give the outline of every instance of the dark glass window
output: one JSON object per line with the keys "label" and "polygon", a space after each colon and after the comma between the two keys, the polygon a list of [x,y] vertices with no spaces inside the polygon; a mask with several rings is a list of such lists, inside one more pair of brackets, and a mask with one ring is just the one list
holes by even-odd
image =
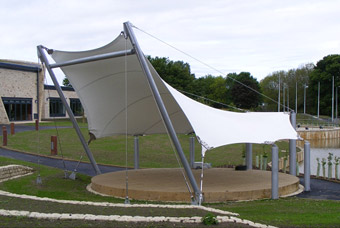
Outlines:
{"label": "dark glass window", "polygon": [[70,98],[70,107],[75,117],[76,116],[82,116],[83,114],[83,110],[80,100],[76,98]]}
{"label": "dark glass window", "polygon": [[65,108],[60,98],[49,98],[50,104],[49,102],[50,117],[65,117]]}
{"label": "dark glass window", "polygon": [[6,110],[7,115],[10,121],[27,121],[32,120],[32,98],[20,98],[2,97],[2,100]]}

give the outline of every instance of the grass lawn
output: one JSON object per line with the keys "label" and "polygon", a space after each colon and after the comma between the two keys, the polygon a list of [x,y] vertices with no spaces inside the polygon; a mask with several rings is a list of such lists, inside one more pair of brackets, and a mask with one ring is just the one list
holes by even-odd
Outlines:
{"label": "grass lawn", "polygon": [[[261,200],[245,202],[230,202],[204,205],[224,210],[239,213],[241,218],[264,224],[268,224],[280,227],[340,227],[340,201],[302,199],[293,197],[289,198],[276,200]],[[123,199],[95,195],[86,191],[85,187],[90,181],[90,177],[84,175],[78,174],[78,178],[74,181],[63,178],[63,171],[45,166],[38,167],[36,164],[0,157],[0,166],[10,164],[20,164],[32,167],[36,170],[39,168],[43,183],[42,185],[37,185],[35,181],[37,176],[37,171],[32,175],[0,183],[0,189],[14,193],[61,199],[83,200],[88,201],[122,203]],[[0,209],[17,210],[24,210],[51,213],[51,212],[78,213],[84,214],[86,213],[108,215],[113,214],[117,215],[164,216],[204,216],[206,212],[199,210],[167,209],[151,208],[147,209],[137,208],[116,208],[89,206],[78,206],[66,204],[39,202],[8,197],[0,196]],[[108,223],[81,221],[52,221],[13,217],[0,217],[0,227],[33,227],[93,227],[97,226],[106,227],[124,226],[129,227],[165,227],[183,227],[183,224],[168,224],[164,223],[158,224],[145,224],[117,223],[112,222]],[[132,203],[156,203],[154,202],[132,201]],[[227,224],[222,227],[238,227]],[[190,225],[185,227],[198,227]]]}
{"label": "grass lawn", "polygon": [[[59,139],[58,148],[58,157],[62,156],[78,160],[83,155],[83,162],[88,160],[74,129],[70,128],[58,128],[58,130],[54,129],[16,133],[15,135],[8,135],[8,148],[40,154],[46,155],[50,155],[50,139],[52,135],[57,135]],[[176,153],[171,145],[169,136],[162,134],[150,135],[139,137],[140,159],[140,167],[145,168],[161,168],[179,167],[176,157]],[[108,164],[120,166],[125,166],[126,140],[125,136],[112,136],[91,141],[90,148],[97,162],[103,164]],[[208,151],[206,154],[205,162],[211,163],[213,167],[229,165],[239,165],[243,163],[242,155],[245,150],[245,144],[235,144],[221,147]],[[255,156],[263,154],[264,152],[268,154],[268,160],[271,160],[271,145],[253,144],[253,159],[255,164]],[[133,167],[134,145],[134,138],[130,135],[127,140],[128,144],[128,166]],[[180,141],[187,159],[189,159],[189,135],[178,135]],[[67,121],[58,121],[55,123],[41,123],[41,125],[50,126],[55,124],[59,126],[71,126],[71,123]],[[201,149],[199,144],[196,140],[195,147],[195,155],[196,161],[201,161]],[[279,146],[279,151],[283,150],[288,151],[289,144],[283,141],[275,143]],[[81,123],[81,130],[86,140],[88,140],[88,132],[86,123]],[[281,157],[285,154],[280,152]]]}
{"label": "grass lawn", "polygon": [[274,200],[261,200],[245,202],[233,202],[215,205],[214,207],[238,213],[244,218],[261,223],[269,224],[280,227],[340,227],[340,201],[304,199],[295,197],[291,197],[289,198]]}

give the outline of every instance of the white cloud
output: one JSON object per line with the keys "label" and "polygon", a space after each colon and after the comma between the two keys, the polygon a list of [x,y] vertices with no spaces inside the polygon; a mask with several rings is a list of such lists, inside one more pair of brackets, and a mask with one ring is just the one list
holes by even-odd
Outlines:
{"label": "white cloud", "polygon": [[[0,26],[1,30],[0,43],[0,59],[18,59],[32,61],[37,61],[36,52],[36,46],[42,44],[54,49],[69,50],[84,50],[103,46],[115,38],[123,28],[122,23],[129,20],[138,27],[149,32],[159,38],[188,53],[225,73],[245,71],[249,71],[256,77],[260,79],[277,70],[285,70],[298,67],[302,63],[315,62],[321,59],[326,55],[340,52],[339,40],[340,32],[339,27],[340,15],[337,11],[340,7],[340,1],[326,0],[322,1],[312,0],[279,0],[275,1],[267,0],[228,0],[206,1],[183,0],[165,1],[147,0],[143,1],[123,0],[82,0],[36,0],[24,1],[18,0],[6,1],[0,0],[2,6],[0,10]],[[192,72],[199,76],[208,74],[219,75],[219,73],[205,67],[186,56],[177,52],[137,30],[135,30],[144,53],[153,55],[168,57],[174,60],[182,60],[190,63]]]}

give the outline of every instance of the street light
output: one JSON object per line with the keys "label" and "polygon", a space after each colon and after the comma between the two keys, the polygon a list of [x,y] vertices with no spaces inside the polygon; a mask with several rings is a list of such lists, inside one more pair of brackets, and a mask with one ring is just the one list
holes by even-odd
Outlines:
{"label": "street light", "polygon": [[289,112],[289,87],[287,84],[287,112]]}
{"label": "street light", "polygon": [[318,82],[318,105],[317,114],[317,118],[319,118],[319,113],[320,99],[320,82]]}
{"label": "street light", "polygon": [[297,99],[298,101],[297,96],[297,80],[296,83],[296,92],[295,96],[296,94],[295,99],[295,112],[297,115]]}
{"label": "street light", "polygon": [[338,108],[338,87],[340,87],[340,86],[336,86],[336,96],[335,94],[336,98],[336,110],[335,117],[337,123]]}
{"label": "street light", "polygon": [[282,88],[283,86],[283,112],[285,112],[285,106],[286,108],[285,103],[285,91],[286,85],[284,82]]}
{"label": "street light", "polygon": [[334,75],[332,78],[332,109],[331,120],[333,124],[334,116]]}
{"label": "street light", "polygon": [[295,112],[297,115],[297,81],[295,81]]}
{"label": "street light", "polygon": [[306,112],[306,90],[308,87],[308,85],[304,84],[304,115]]}
{"label": "street light", "polygon": [[280,76],[279,74],[279,78],[278,89],[278,112],[280,112]]}

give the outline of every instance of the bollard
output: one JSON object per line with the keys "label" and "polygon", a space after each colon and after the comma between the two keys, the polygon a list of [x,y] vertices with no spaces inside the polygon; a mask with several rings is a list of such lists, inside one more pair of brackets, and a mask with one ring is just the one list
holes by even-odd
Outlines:
{"label": "bollard", "polygon": [[190,137],[189,139],[189,143],[190,159],[190,167],[193,168],[194,168],[195,164],[194,166],[195,162],[195,139],[194,137]]}
{"label": "bollard", "polygon": [[57,136],[51,136],[51,155],[57,155]]}
{"label": "bollard", "polygon": [[7,130],[6,126],[4,126],[2,127],[3,137],[3,146],[7,146]]}
{"label": "bollard", "polygon": [[14,123],[12,123],[10,124],[11,130],[11,135],[14,135],[15,133],[15,127]]}
{"label": "bollard", "polygon": [[139,169],[139,137],[137,136],[135,136],[134,141],[134,169]]}
{"label": "bollard", "polygon": [[250,143],[246,143],[246,162],[247,170],[252,170],[252,144]]}
{"label": "bollard", "polygon": [[307,141],[305,141],[304,148],[304,175],[305,191],[311,191],[310,184],[310,175],[311,171],[310,170],[310,143]]}
{"label": "bollard", "polygon": [[274,144],[273,143],[272,150],[272,163],[271,180],[271,194],[272,192],[271,198],[274,199],[278,199],[279,197],[278,188],[279,190],[278,175],[278,147]]}
{"label": "bollard", "polygon": [[39,120],[37,120],[39,119],[35,120],[35,130],[38,131],[39,129]]}

